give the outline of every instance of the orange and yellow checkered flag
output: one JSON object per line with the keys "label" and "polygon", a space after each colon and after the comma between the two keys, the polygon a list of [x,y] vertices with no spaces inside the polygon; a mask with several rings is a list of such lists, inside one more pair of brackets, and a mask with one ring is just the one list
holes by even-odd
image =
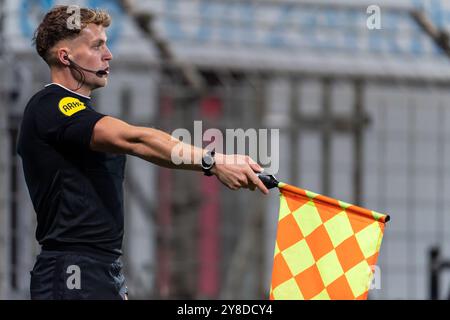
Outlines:
{"label": "orange and yellow checkered flag", "polygon": [[383,235],[385,223],[389,220],[389,216],[349,204],[283,183],[279,183],[280,194],[280,209],[270,294],[270,299],[306,299],[367,299],[368,294]]}

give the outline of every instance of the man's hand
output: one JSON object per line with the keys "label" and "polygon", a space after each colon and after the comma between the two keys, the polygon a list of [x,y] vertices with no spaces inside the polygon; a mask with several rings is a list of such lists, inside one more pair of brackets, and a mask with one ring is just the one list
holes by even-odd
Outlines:
{"label": "man's hand", "polygon": [[248,156],[240,155],[226,155],[217,153],[215,156],[216,165],[210,170],[224,185],[233,190],[237,190],[241,188],[247,188],[254,191],[257,187],[263,194],[268,194],[269,191],[258,177],[255,172],[262,172],[263,170],[259,165]]}

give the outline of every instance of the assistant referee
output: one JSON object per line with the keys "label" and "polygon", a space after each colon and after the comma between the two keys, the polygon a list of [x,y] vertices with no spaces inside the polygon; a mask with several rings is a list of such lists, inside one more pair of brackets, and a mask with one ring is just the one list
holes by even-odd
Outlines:
{"label": "assistant referee", "polygon": [[[121,255],[124,230],[123,184],[126,155],[133,155],[158,165],[170,168],[194,170],[214,176],[231,189],[248,188],[252,190],[259,189],[267,195],[267,190],[255,173],[263,170],[251,158],[240,155],[225,155],[183,144],[166,133],[152,128],[137,127],[96,111],[90,97],[93,90],[106,86],[109,74],[109,63],[113,57],[107,46],[106,30],[112,19],[106,11],[80,8],[80,28],[69,27],[68,21],[72,14],[67,6],[56,6],[47,13],[37,29],[34,38],[37,52],[49,66],[52,82],[31,98],[24,112],[18,143],[18,152],[22,159],[25,178],[37,217],[36,239],[42,247],[31,273],[30,291],[31,299],[127,299],[127,289],[122,271]],[[184,164],[175,165],[172,159],[172,149],[183,145],[184,152],[180,154]]]}

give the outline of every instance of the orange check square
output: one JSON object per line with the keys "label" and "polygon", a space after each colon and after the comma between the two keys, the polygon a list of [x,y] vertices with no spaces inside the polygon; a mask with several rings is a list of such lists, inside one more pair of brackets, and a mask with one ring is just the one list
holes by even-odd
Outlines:
{"label": "orange check square", "polygon": [[300,195],[290,195],[289,197],[285,197],[287,203],[289,208],[291,211],[292,212],[296,211],[296,210],[304,205],[310,201],[310,199],[309,199],[304,191],[300,192],[302,193],[299,192]]}
{"label": "orange check square", "polygon": [[357,241],[354,236],[352,236],[346,240],[336,247],[336,252],[344,272],[346,272],[359,263],[366,259],[361,251],[361,250]]}
{"label": "orange check square", "polygon": [[343,275],[340,277],[332,283],[327,287],[327,291],[329,295],[331,300],[351,300],[355,299],[355,298],[346,278],[345,275]]}
{"label": "orange check square", "polygon": [[315,264],[309,268],[295,277],[295,279],[305,300],[308,300],[314,297],[322,291],[325,287],[316,264]]}
{"label": "orange check square", "polygon": [[291,213],[278,222],[277,241],[280,251],[284,250],[303,239],[303,236],[301,231],[297,224],[297,223],[292,214]]}
{"label": "orange check square", "polygon": [[369,256],[366,260],[369,266],[375,266],[376,264],[376,260],[377,262],[379,252],[376,252],[375,254],[370,257]]}
{"label": "orange check square", "polygon": [[334,249],[333,245],[325,228],[324,225],[321,225],[309,235],[305,239],[314,257],[315,261],[317,261],[323,256]]}
{"label": "orange check square", "polygon": [[274,259],[273,269],[272,280],[272,288],[274,289],[279,285],[292,278],[293,276],[286,262],[281,254],[277,254]]}

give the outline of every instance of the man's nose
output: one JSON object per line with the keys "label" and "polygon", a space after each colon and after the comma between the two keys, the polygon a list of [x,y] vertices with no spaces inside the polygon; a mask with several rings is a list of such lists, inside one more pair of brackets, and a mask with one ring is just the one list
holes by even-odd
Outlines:
{"label": "man's nose", "polygon": [[113,56],[111,52],[108,47],[106,47],[106,51],[104,56],[104,60],[109,61],[113,59]]}

